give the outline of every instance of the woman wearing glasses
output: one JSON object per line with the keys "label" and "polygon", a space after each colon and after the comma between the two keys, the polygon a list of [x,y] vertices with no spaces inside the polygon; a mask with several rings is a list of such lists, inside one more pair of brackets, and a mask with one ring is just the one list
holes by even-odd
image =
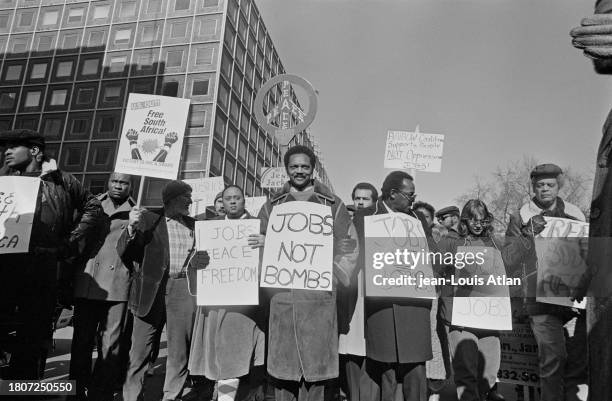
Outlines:
{"label": "woman wearing glasses", "polygon": [[[461,287],[442,286],[439,307],[439,315],[448,330],[448,334],[454,379],[457,389],[457,396],[459,401],[467,401],[504,400],[497,392],[492,390],[495,385],[501,357],[499,331],[467,327],[460,327],[452,324],[453,297]],[[448,279],[453,275],[458,278],[461,265],[458,255],[458,248],[464,246],[459,251],[469,250],[469,247],[481,247],[492,248],[491,252],[501,251],[501,242],[494,238],[492,224],[493,218],[485,203],[478,199],[471,199],[463,208],[460,216],[459,235],[456,239],[449,237],[442,239],[439,245],[441,253],[450,252],[455,256],[454,264],[444,266],[440,274]]]}

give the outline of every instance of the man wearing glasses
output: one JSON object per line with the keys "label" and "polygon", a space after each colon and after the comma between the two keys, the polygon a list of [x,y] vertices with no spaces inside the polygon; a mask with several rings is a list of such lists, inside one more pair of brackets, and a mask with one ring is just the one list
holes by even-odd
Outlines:
{"label": "man wearing glasses", "polygon": [[458,229],[459,224],[460,216],[459,218],[460,213],[458,207],[454,206],[449,206],[441,209],[435,213],[435,215],[440,225],[446,228],[449,232],[445,235],[454,238],[459,238]]}
{"label": "man wearing glasses", "polygon": [[[366,371],[374,384],[368,389],[372,394],[360,394],[359,400],[390,401],[394,400],[396,387],[401,385],[404,401],[418,401],[426,399],[427,389],[425,362],[432,358],[430,319],[431,300],[387,298],[366,298],[365,305]],[[431,236],[431,229],[422,214],[412,210],[412,205],[416,197],[413,177],[402,171],[393,171],[385,179],[382,186],[382,196],[372,208],[358,210],[353,219],[360,241],[359,267],[364,270],[365,262],[365,244],[364,221],[365,216],[393,213],[404,213],[419,220],[426,235],[430,250],[436,250],[435,244]]]}

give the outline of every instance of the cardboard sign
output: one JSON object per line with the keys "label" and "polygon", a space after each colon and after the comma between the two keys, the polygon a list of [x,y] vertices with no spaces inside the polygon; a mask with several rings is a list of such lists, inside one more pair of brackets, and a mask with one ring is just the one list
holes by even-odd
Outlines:
{"label": "cardboard sign", "polygon": [[212,206],[214,203],[215,196],[220,192],[224,190],[225,186],[223,177],[206,177],[208,178],[190,179],[184,179],[183,181],[192,187],[192,200],[193,202],[190,209],[190,215],[193,217],[206,212],[205,211],[207,206]]}
{"label": "cardboard sign", "polygon": [[0,254],[13,253],[27,253],[28,251],[30,238],[40,183],[40,179],[36,177],[4,176],[0,176]]}
{"label": "cardboard sign", "polygon": [[190,100],[181,98],[154,95],[130,93],[122,130],[115,168],[115,172],[128,174],[166,179],[176,179],[178,174],[186,123],[189,110]]}
{"label": "cardboard sign", "polygon": [[312,202],[293,201],[274,206],[268,224],[262,266],[261,287],[332,291],[333,267],[333,228],[334,222],[330,207]]}
{"label": "cardboard sign", "polygon": [[245,200],[245,208],[251,215],[252,216],[258,216],[260,210],[267,200],[267,196],[260,196],[256,197],[246,197]]}
{"label": "cardboard sign", "polygon": [[287,175],[284,167],[261,167],[261,188],[281,188],[289,179]]}
{"label": "cardboard sign", "polygon": [[247,242],[249,234],[260,234],[260,221],[256,219],[225,219],[221,220],[195,221],[196,246],[198,250],[206,250],[210,258],[210,264],[205,268],[197,271],[197,305],[257,305],[259,301],[258,296],[258,284],[259,248],[252,249]]}
{"label": "cardboard sign", "polygon": [[384,168],[423,171],[430,172],[440,172],[442,159],[443,149],[444,135],[436,134],[429,134],[417,132],[396,131],[388,130],[387,135],[384,163]]}
{"label": "cardboard sign", "polygon": [[[572,307],[585,308],[586,300],[581,303],[572,302],[569,298],[572,290],[578,286],[581,277],[586,272],[587,266],[581,255],[580,241],[585,241],[588,236],[589,224],[581,221],[561,218],[544,217],[547,223],[544,229],[535,239],[535,245],[538,261],[537,278],[536,301]],[[560,282],[553,277],[559,277]]]}
{"label": "cardboard sign", "polygon": [[[466,254],[470,253],[481,256],[483,260],[467,262],[463,268],[455,270],[455,281],[459,284],[455,288],[455,296],[453,300],[452,317],[452,325],[495,330],[512,330],[512,313],[508,287],[506,283],[505,269],[500,251],[495,248],[478,246],[459,246],[456,254]],[[461,280],[465,280],[462,284]]]}
{"label": "cardboard sign", "polygon": [[[367,297],[423,298],[432,299],[436,298],[435,284],[430,282],[434,277],[425,233],[421,223],[418,219],[403,213],[390,213],[365,217],[365,289]],[[404,249],[408,258],[399,260],[384,260],[391,254],[395,255],[397,251],[404,253]],[[413,259],[411,255],[417,256],[417,260]]]}

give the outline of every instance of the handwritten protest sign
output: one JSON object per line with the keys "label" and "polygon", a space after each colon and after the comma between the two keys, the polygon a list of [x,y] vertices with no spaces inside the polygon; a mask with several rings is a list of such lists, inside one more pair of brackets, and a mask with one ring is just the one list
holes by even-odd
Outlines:
{"label": "handwritten protest sign", "polygon": [[535,247],[538,260],[537,278],[536,301],[572,307],[585,308],[585,301],[578,303],[570,301],[571,291],[578,286],[581,277],[586,272],[587,266],[581,255],[581,240],[588,237],[589,223],[569,219],[549,217],[545,217],[546,225],[544,229],[535,239]]}
{"label": "handwritten protest sign", "polygon": [[333,254],[333,219],[330,207],[312,202],[295,201],[274,206],[268,224],[262,266],[261,287],[302,289],[313,290],[332,290]]}
{"label": "handwritten protest sign", "polygon": [[248,245],[247,241],[249,234],[260,234],[260,221],[256,219],[241,219],[233,220],[226,219],[220,220],[196,221],[195,226],[196,244],[197,250],[206,250],[210,258],[210,263],[206,268],[197,271],[197,305],[258,305],[258,282],[259,248],[253,249]]}
{"label": "handwritten protest sign", "polygon": [[385,152],[384,168],[399,169],[413,169],[418,171],[433,172],[440,172],[442,159],[443,149],[444,135],[438,134],[431,134],[416,132],[396,131],[388,130]]}
{"label": "handwritten protest sign", "polygon": [[185,179],[182,181],[192,186],[192,195],[191,216],[196,216],[205,212],[207,206],[212,206],[216,195],[223,190],[225,186],[223,177],[206,177],[208,178],[190,179]]}
{"label": "handwritten protest sign", "polygon": [[497,330],[512,330],[512,320],[511,307],[507,283],[512,280],[506,277],[504,264],[500,251],[495,248],[478,246],[459,246],[455,255],[480,255],[478,259],[471,260],[460,269],[455,269],[455,281],[459,284],[455,288],[455,296],[453,300],[452,317],[452,324],[458,326]]}
{"label": "handwritten protest sign", "polygon": [[257,197],[246,197],[245,200],[245,209],[253,216],[257,216],[261,208],[265,203],[267,201],[267,197],[265,196],[259,196]]}
{"label": "handwritten protest sign", "polygon": [[0,176],[0,254],[13,253],[27,253],[28,251],[38,192],[40,184],[40,179],[36,177]]}
{"label": "handwritten protest sign", "polygon": [[[366,297],[373,297],[426,298],[431,299],[436,298],[435,285],[430,281],[434,278],[427,241],[421,222],[417,219],[402,213],[390,213],[382,215],[365,216],[365,281]],[[397,251],[403,254],[406,250],[406,258],[384,260],[391,254],[395,255]]]}
{"label": "handwritten protest sign", "polygon": [[279,188],[283,186],[289,179],[287,175],[284,167],[261,167],[261,188]]}
{"label": "handwritten protest sign", "polygon": [[121,173],[160,178],[165,179],[176,179],[178,172],[187,118],[189,110],[190,100],[172,97],[144,94],[130,93],[123,125],[116,163],[115,171]]}

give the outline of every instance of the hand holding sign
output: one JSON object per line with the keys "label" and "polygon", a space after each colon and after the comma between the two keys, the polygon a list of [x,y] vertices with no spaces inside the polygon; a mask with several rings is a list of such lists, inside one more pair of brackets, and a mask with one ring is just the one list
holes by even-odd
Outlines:
{"label": "hand holding sign", "polygon": [[263,248],[265,244],[265,235],[259,234],[250,234],[247,241],[249,245],[253,248]]}
{"label": "hand holding sign", "polygon": [[198,250],[194,255],[191,260],[189,267],[198,270],[204,269],[209,265],[210,261],[210,257],[207,251],[204,251]]}

